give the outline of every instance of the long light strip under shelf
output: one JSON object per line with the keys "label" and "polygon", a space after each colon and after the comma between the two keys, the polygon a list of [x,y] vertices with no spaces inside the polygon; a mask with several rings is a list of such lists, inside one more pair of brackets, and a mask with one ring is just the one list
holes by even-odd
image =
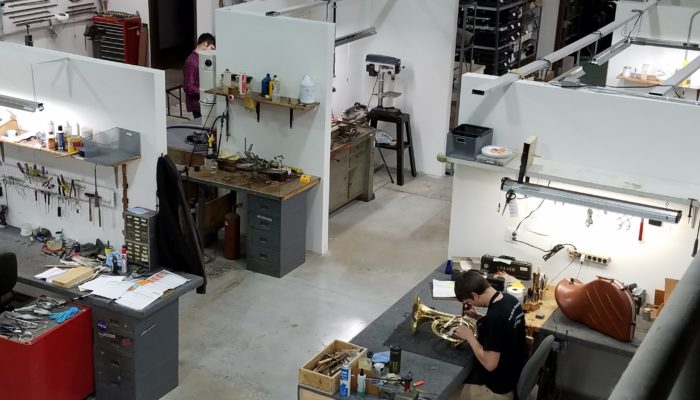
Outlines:
{"label": "long light strip under shelf", "polygon": [[35,112],[36,110],[43,111],[43,104],[39,102],[27,100],[22,99],[10,96],[0,95],[0,106],[8,107],[12,108],[31,112]]}
{"label": "long light strip under shelf", "polygon": [[551,187],[528,183],[520,183],[509,178],[502,178],[501,191],[512,191],[517,194],[572,204],[615,212],[626,215],[635,216],[652,220],[673,223],[679,223],[682,215],[682,211],[665,208],[589,194]]}

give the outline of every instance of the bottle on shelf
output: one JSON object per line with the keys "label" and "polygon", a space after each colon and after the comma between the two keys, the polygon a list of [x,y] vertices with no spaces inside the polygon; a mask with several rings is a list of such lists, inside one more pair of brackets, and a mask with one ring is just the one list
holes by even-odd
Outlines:
{"label": "bottle on shelf", "polygon": [[302,104],[311,104],[316,102],[315,91],[315,83],[308,74],[305,75],[300,84],[300,92],[299,99]]}
{"label": "bottle on shelf", "polygon": [[247,90],[247,74],[243,71],[239,76],[239,94],[244,96]]}
{"label": "bottle on shelf", "polygon": [[281,84],[279,79],[277,75],[275,75],[272,82],[273,82],[271,97],[272,97],[272,101],[277,102],[280,100],[280,96]]}
{"label": "bottle on shelf", "polygon": [[261,95],[266,98],[270,98],[270,84],[272,79],[271,78],[269,72],[264,79],[263,77],[261,88]]}
{"label": "bottle on shelf", "polygon": [[56,134],[56,150],[59,151],[65,151],[65,134],[62,125],[59,125]]}
{"label": "bottle on shelf", "polygon": [[56,150],[55,133],[55,129],[53,121],[49,121],[49,123],[47,129],[46,144],[46,148],[50,150]]}

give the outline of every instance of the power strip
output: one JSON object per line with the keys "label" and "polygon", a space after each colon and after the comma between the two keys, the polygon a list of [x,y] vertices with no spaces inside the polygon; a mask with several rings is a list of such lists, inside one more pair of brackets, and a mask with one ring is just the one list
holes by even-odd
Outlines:
{"label": "power strip", "polygon": [[587,252],[580,251],[569,248],[567,251],[569,256],[573,258],[578,258],[580,259],[583,255],[583,260],[585,261],[597,263],[603,265],[608,265],[611,261],[611,257]]}

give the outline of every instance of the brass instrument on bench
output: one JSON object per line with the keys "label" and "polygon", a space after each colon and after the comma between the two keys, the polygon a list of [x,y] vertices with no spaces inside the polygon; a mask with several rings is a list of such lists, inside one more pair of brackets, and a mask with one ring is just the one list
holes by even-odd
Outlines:
{"label": "brass instrument on bench", "polygon": [[461,325],[467,325],[476,335],[476,324],[474,320],[468,317],[464,316],[455,315],[435,310],[423,304],[417,295],[414,300],[412,311],[411,330],[415,334],[417,327],[422,323],[431,320],[431,327],[434,334],[439,337],[450,342],[456,347],[465,341],[454,336],[453,333],[456,328]]}

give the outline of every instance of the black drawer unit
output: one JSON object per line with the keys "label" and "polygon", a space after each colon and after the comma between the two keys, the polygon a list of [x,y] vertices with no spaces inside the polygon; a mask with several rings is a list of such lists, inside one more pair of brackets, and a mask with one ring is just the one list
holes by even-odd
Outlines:
{"label": "black drawer unit", "polygon": [[156,244],[156,232],[157,212],[149,210],[139,212],[127,211],[125,215],[125,239],[127,246],[127,255],[128,263],[148,268],[152,270],[158,267]]}
{"label": "black drawer unit", "polygon": [[139,319],[99,307],[93,307],[94,354],[96,395],[98,399],[130,399],[143,400],[160,398],[178,385],[178,302],[173,302],[145,319]]}
{"label": "black drawer unit", "polygon": [[281,277],[305,262],[306,236],[306,193],[302,193],[283,201],[261,197],[252,194],[248,196],[248,232],[247,253],[248,269],[257,272],[277,277]]}

